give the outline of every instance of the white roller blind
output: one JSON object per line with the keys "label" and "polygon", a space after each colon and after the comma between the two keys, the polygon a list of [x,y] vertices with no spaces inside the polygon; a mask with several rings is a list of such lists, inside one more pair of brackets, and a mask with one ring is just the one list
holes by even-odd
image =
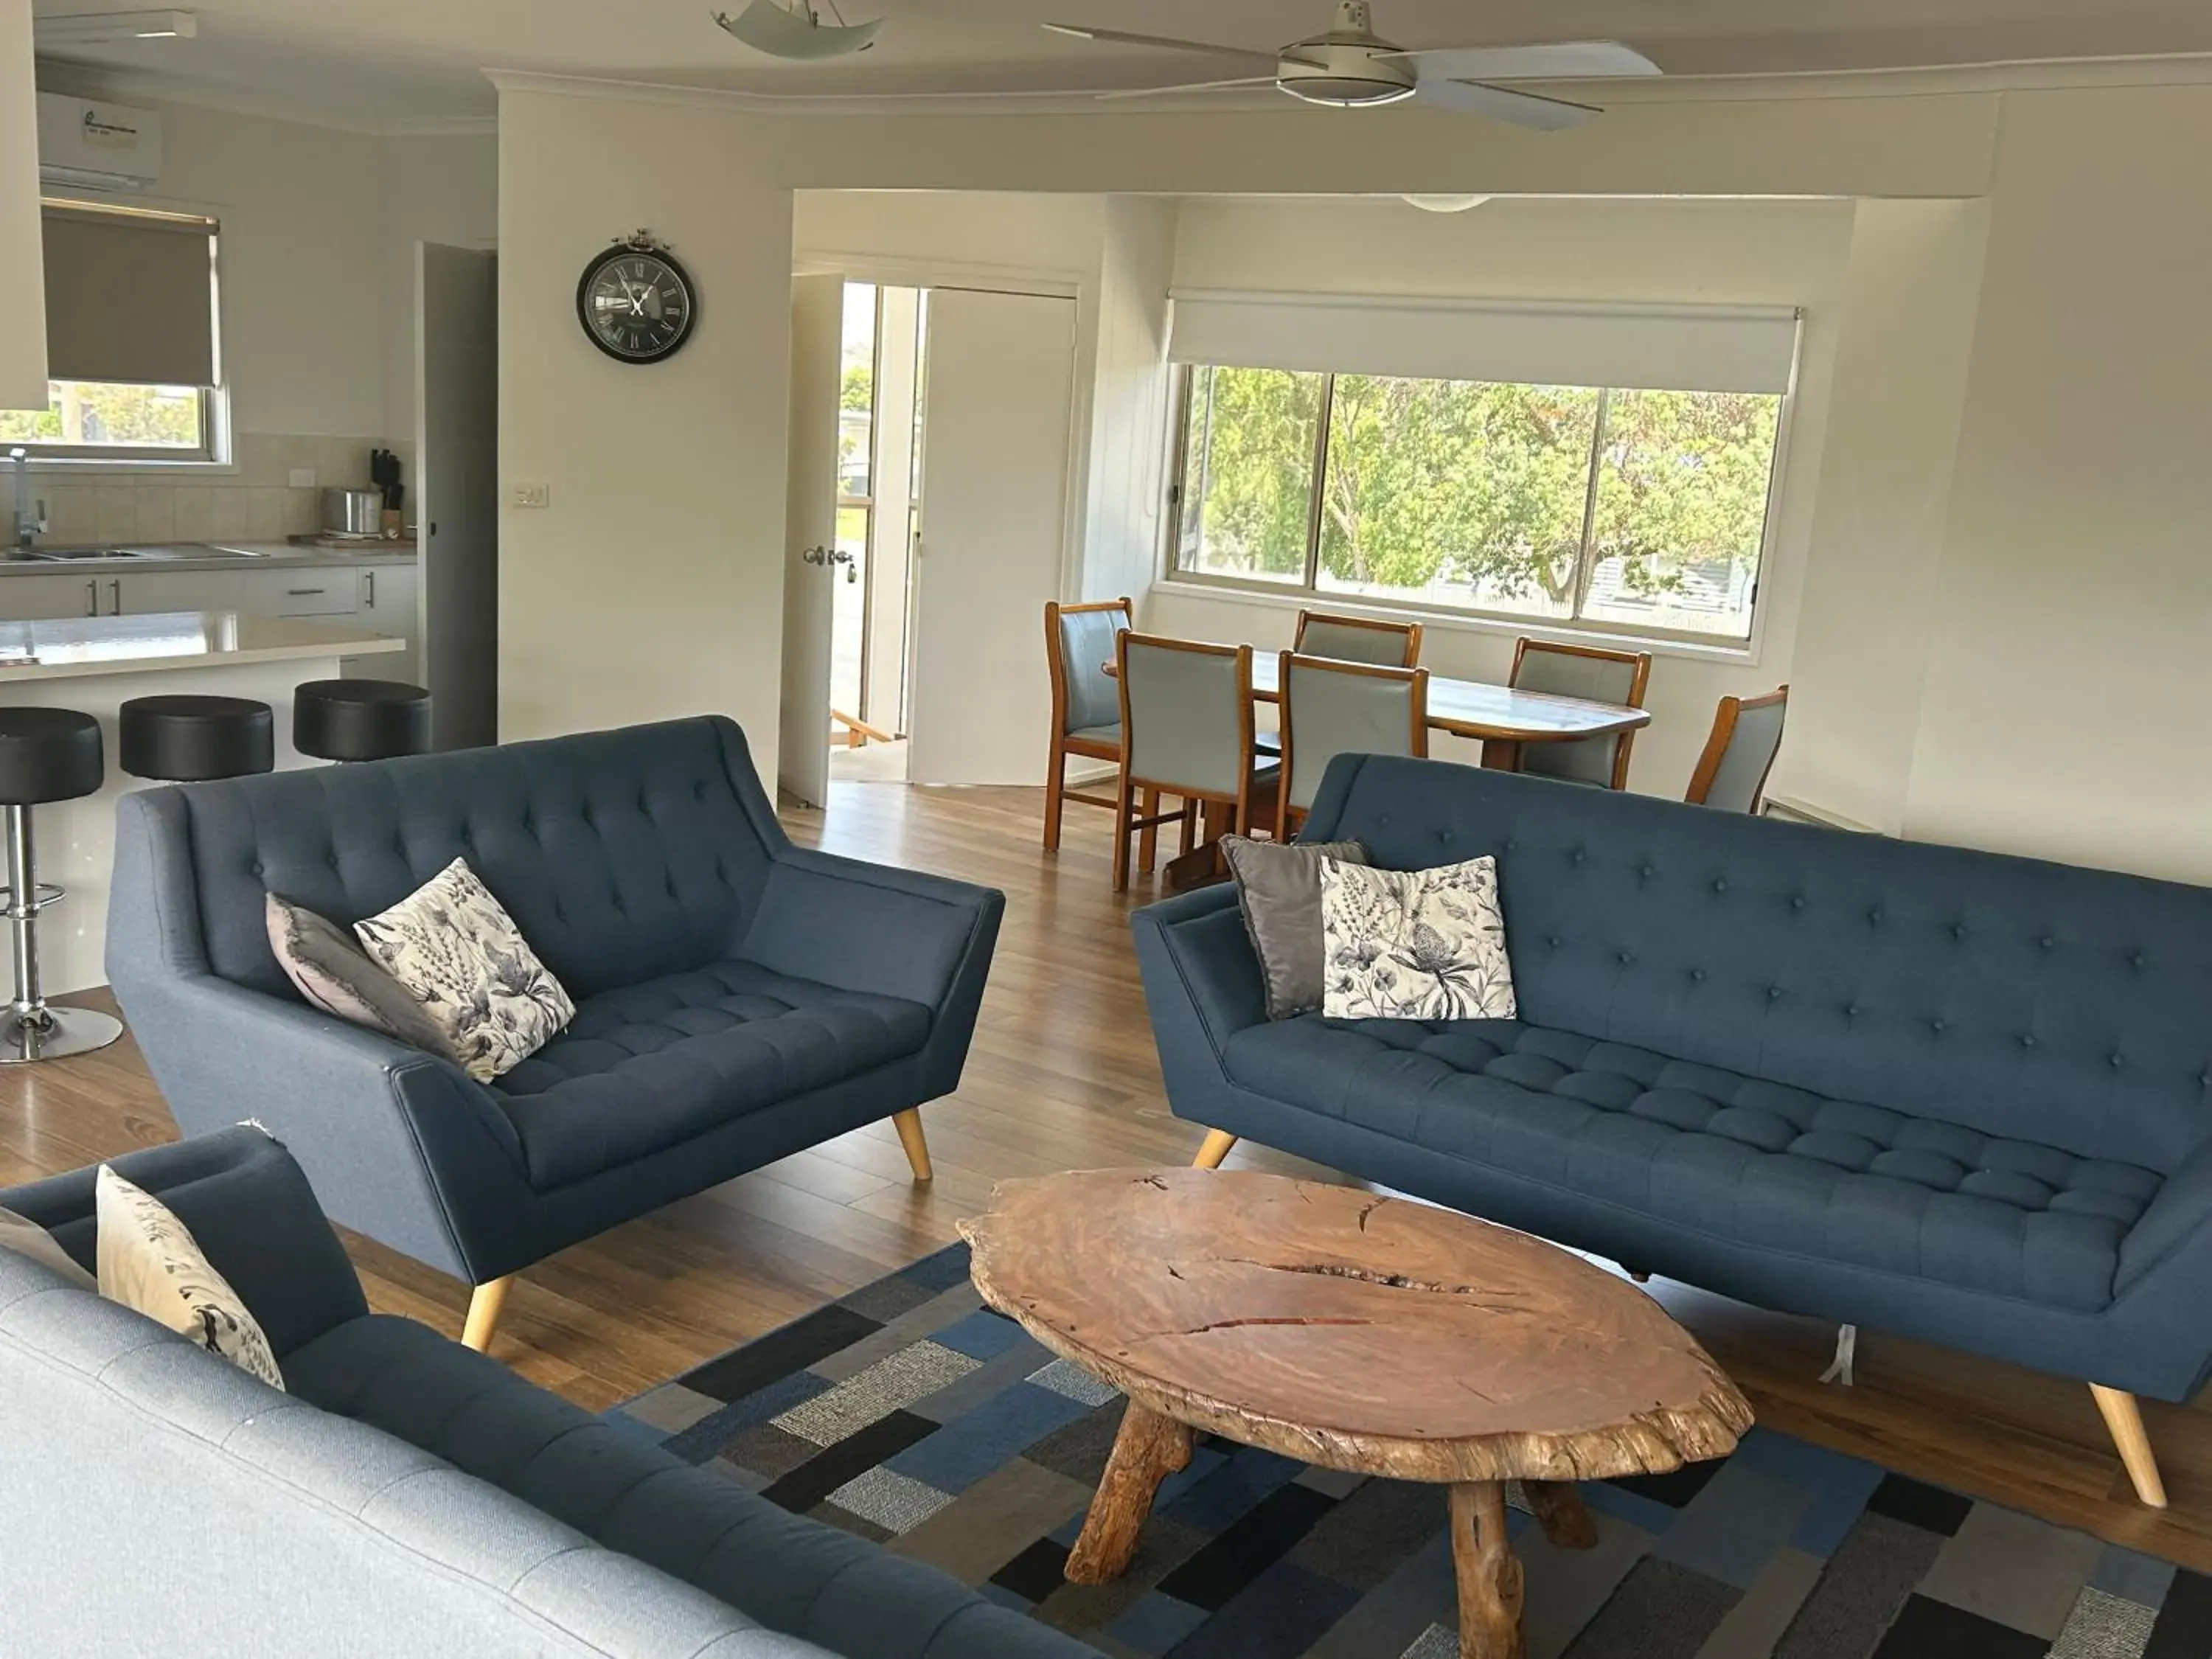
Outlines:
{"label": "white roller blind", "polygon": [[208,221],[47,205],[43,216],[46,309],[49,373],[55,380],[202,386],[215,384],[214,296],[210,240],[216,228]]}
{"label": "white roller blind", "polygon": [[1180,362],[1411,377],[1567,386],[1782,393],[1790,388],[1800,325],[1795,310],[1455,301],[1405,298],[1175,290],[1170,357]]}

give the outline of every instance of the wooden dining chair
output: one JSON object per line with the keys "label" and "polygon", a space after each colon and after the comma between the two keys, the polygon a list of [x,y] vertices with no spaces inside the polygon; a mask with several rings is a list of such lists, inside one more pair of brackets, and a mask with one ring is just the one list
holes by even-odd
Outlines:
{"label": "wooden dining chair", "polygon": [[1422,625],[1300,610],[1292,650],[1301,655],[1409,669],[1418,665],[1423,634]]}
{"label": "wooden dining chair", "polygon": [[[1576,697],[1642,708],[1652,662],[1652,654],[1544,641],[1523,636],[1517,640],[1509,684],[1515,689]],[[1524,772],[1621,790],[1626,788],[1634,732],[1625,732],[1571,742],[1528,743],[1522,750],[1520,769]]]}
{"label": "wooden dining chair", "polygon": [[1428,751],[1427,699],[1429,672],[1425,669],[1378,665],[1284,652],[1279,659],[1281,772],[1278,790],[1276,838],[1286,841],[1310,809],[1329,761],[1341,752],[1426,757]]}
{"label": "wooden dining chair", "polygon": [[1685,800],[1730,811],[1756,814],[1783,737],[1789,690],[1786,683],[1770,694],[1747,699],[1727,696],[1719,699],[1713,727],[1692,775]]}
{"label": "wooden dining chair", "polygon": [[1050,754],[1046,786],[1042,848],[1055,852],[1060,845],[1063,802],[1070,801],[1110,809],[1116,805],[1113,798],[1067,789],[1064,775],[1068,756],[1119,763],[1122,751],[1120,694],[1105,665],[1115,658],[1115,637],[1133,626],[1133,602],[1127,597],[1108,601],[1068,605],[1048,601],[1043,611],[1052,705]]}
{"label": "wooden dining chair", "polygon": [[[1274,789],[1280,769],[1261,765],[1255,747],[1252,706],[1250,647],[1209,644],[1125,631],[1118,637],[1116,659],[1124,748],[1117,793],[1113,889],[1127,890],[1132,835],[1144,837],[1139,850],[1143,868],[1152,869],[1152,842],[1160,824],[1180,821],[1183,852],[1191,851],[1200,807],[1218,807],[1224,833],[1249,834],[1256,824],[1274,822]],[[1182,810],[1162,814],[1158,805],[1163,794],[1181,798]]]}

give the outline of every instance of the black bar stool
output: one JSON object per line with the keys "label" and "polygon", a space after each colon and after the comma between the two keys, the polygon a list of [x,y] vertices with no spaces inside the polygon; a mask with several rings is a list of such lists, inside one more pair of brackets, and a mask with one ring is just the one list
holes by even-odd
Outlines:
{"label": "black bar stool", "polygon": [[422,686],[358,678],[303,683],[295,690],[293,743],[300,753],[332,761],[368,761],[425,752],[430,743],[430,694]]}
{"label": "black bar stool", "polygon": [[15,993],[0,1018],[0,1065],[62,1058],[104,1048],[122,1035],[121,1022],[97,1010],[51,1007],[42,994],[35,924],[40,913],[64,896],[62,889],[36,882],[31,807],[94,794],[104,782],[104,756],[100,726],[93,716],[76,710],[32,707],[0,708],[0,823],[4,824],[8,883],[3,915],[11,931]]}
{"label": "black bar stool", "polygon": [[123,702],[119,711],[121,770],[132,776],[165,781],[198,781],[269,772],[274,768],[273,718],[270,705],[253,699],[181,694],[138,697]]}

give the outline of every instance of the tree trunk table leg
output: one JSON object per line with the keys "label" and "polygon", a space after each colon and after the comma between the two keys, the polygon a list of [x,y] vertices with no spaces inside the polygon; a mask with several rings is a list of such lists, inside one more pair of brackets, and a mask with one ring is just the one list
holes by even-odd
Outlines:
{"label": "tree trunk table leg", "polygon": [[1562,1548],[1585,1549],[1595,1547],[1598,1540],[1597,1530],[1573,1483],[1525,1480],[1521,1484],[1529,1508],[1552,1544]]}
{"label": "tree trunk table leg", "polygon": [[1523,1659],[1522,1567],[1510,1548],[1503,1485],[1498,1482],[1458,1483],[1450,1487],[1451,1541],[1458,1589],[1461,1659]]}
{"label": "tree trunk table leg", "polygon": [[1188,1466],[1192,1452],[1192,1431],[1188,1426],[1132,1403],[1127,1406],[1111,1453],[1081,1533],[1065,1565],[1065,1577],[1073,1583],[1101,1583],[1117,1578],[1126,1571],[1134,1553],[1159,1485],[1167,1475]]}

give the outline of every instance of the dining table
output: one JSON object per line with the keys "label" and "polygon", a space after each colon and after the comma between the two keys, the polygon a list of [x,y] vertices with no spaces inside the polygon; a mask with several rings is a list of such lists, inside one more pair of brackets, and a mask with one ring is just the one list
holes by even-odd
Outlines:
{"label": "dining table", "polygon": [[[1485,769],[1518,771],[1529,745],[1584,740],[1636,731],[1650,724],[1651,714],[1644,708],[1562,695],[1527,690],[1488,682],[1454,678],[1430,673],[1427,690],[1427,723],[1431,730],[1480,742],[1480,763]],[[1200,884],[1219,872],[1211,825],[1204,845],[1170,863],[1164,872],[1170,891]],[[1250,691],[1255,703],[1279,703],[1281,659],[1275,652],[1253,651]],[[1109,660],[1103,668],[1109,676],[1117,674],[1117,664]]]}

